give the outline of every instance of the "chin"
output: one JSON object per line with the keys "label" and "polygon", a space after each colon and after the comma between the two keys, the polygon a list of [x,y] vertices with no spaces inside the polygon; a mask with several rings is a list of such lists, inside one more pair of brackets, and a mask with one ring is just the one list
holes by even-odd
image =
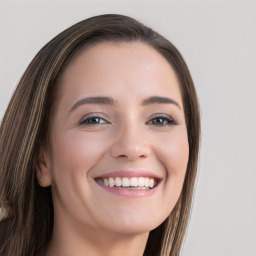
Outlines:
{"label": "chin", "polygon": [[116,218],[112,221],[109,220],[108,222],[101,225],[102,227],[105,226],[105,229],[119,234],[128,235],[134,235],[138,234],[147,233],[158,227],[168,216],[152,216],[149,212],[145,213],[137,212],[137,213],[128,215],[127,213],[123,213],[116,216]]}

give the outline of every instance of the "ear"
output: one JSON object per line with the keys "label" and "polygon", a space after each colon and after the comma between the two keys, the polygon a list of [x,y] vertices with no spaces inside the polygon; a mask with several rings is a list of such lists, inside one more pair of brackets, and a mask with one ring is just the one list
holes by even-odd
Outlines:
{"label": "ear", "polygon": [[42,148],[40,151],[38,158],[36,170],[37,179],[40,186],[43,187],[47,187],[51,185],[52,183],[52,177],[50,159],[49,153],[44,149],[46,148]]}

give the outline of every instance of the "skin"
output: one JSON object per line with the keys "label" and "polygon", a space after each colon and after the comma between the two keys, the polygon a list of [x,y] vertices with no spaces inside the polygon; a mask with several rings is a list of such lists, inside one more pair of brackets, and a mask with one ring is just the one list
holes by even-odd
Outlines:
{"label": "skin", "polygon": [[[166,59],[150,46],[140,42],[125,43],[103,42],[81,51],[73,58],[64,72],[53,118],[51,134],[52,142],[51,151],[46,148],[41,148],[40,163],[37,174],[39,184],[44,187],[51,186],[54,205],[54,223],[53,237],[46,256],[57,255],[89,255],[93,256],[104,255],[118,255],[135,256],[143,255],[149,233],[153,229],[160,225],[169,215],[176,203],[181,192],[188,161],[189,149],[185,119],[179,83],[174,71]],[[159,178],[159,183],[154,189],[152,194],[148,196],[124,196],[107,191],[95,181],[95,178],[117,170],[135,171],[142,170],[149,171]],[[84,97],[112,97],[116,104],[112,105],[92,103],[73,106]],[[143,101],[154,96],[171,98],[177,103],[154,103],[141,105]],[[94,115],[97,119],[87,119]],[[169,123],[167,118],[174,120]]]}

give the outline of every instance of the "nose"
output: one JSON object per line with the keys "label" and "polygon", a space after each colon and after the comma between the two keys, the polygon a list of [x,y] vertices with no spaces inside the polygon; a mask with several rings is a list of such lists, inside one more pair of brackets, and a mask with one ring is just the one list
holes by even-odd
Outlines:
{"label": "nose", "polygon": [[145,131],[141,130],[134,126],[129,126],[131,127],[127,127],[120,132],[119,133],[115,140],[110,149],[110,153],[113,158],[124,158],[130,161],[134,161],[138,159],[148,158],[148,157],[150,153],[150,146],[147,140]]}

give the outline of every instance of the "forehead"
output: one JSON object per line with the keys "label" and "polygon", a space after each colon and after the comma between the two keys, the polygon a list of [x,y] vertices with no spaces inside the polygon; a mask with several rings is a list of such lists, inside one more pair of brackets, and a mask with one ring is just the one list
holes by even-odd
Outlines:
{"label": "forehead", "polygon": [[142,42],[101,42],[81,50],[75,54],[64,71],[61,81],[61,87],[60,96],[78,94],[82,95],[87,93],[92,94],[99,95],[99,93],[112,93],[117,94],[125,90],[132,94],[133,92],[138,96],[146,96],[146,94],[163,94],[170,93],[170,96],[176,95],[181,102],[180,88],[178,79],[175,72],[167,60],[158,52],[152,47]]}

